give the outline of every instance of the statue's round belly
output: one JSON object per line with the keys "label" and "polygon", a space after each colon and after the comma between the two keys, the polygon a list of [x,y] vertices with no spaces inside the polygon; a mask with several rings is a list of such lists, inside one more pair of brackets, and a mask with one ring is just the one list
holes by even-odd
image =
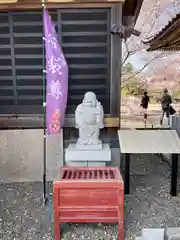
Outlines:
{"label": "statue's round belly", "polygon": [[93,114],[86,114],[88,115],[84,116],[84,120],[85,124],[92,124],[92,125],[96,124],[96,116]]}

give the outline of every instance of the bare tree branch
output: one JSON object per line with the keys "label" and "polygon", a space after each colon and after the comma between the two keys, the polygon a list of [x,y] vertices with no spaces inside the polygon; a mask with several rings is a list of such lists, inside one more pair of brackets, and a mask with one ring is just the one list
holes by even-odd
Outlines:
{"label": "bare tree branch", "polygon": [[148,32],[144,37],[145,40],[149,35],[153,29],[155,25],[156,22],[154,21],[149,30],[148,31]]}
{"label": "bare tree branch", "polygon": [[[129,57],[133,55],[142,50],[142,47],[141,49],[140,44],[143,42],[140,40],[141,41],[137,40],[137,42],[134,36],[131,36],[131,38],[127,40],[124,41],[125,47],[126,47],[126,51],[123,57],[122,58],[121,67],[123,66]],[[151,25],[147,33],[146,34],[145,39],[148,36],[153,29],[155,25],[157,17],[160,15],[160,0],[155,0],[151,11],[149,15],[148,13],[144,21],[141,26],[141,28],[144,27],[154,14],[155,14],[155,19],[152,20],[154,21],[150,21],[151,23]],[[133,48],[133,46],[131,46],[132,50],[130,50],[130,45],[134,43],[136,43],[136,45],[138,41],[138,45],[139,46]],[[143,37],[144,39],[144,36]]]}
{"label": "bare tree branch", "polygon": [[156,56],[150,60],[138,71],[131,76],[124,80],[123,83],[127,82],[129,80],[139,74],[150,64],[155,60],[158,59],[160,59],[173,54],[174,53],[168,53],[164,55],[161,53],[161,54]]}
{"label": "bare tree branch", "polygon": [[173,0],[172,3],[172,5],[176,12],[178,13],[180,9],[180,0]]}
{"label": "bare tree branch", "polygon": [[[144,28],[145,24],[146,25],[146,29],[145,27],[144,32],[141,36],[141,38],[137,39],[133,36],[130,36],[132,37],[125,41],[124,40],[125,52],[123,58],[122,57],[121,67],[127,62],[129,57],[130,57],[138,52],[140,52],[147,47],[145,45],[141,45],[142,43],[141,39],[142,39],[143,36],[143,39],[147,37],[153,30],[156,25],[156,20],[159,16],[161,12],[160,0],[153,0],[153,5],[150,11],[146,11],[150,14],[144,14],[144,17],[145,21],[141,22],[141,26],[139,27]],[[125,78],[125,74],[121,73],[121,76],[123,76],[122,83],[122,87],[128,81],[134,77],[139,74],[156,59],[161,59],[174,53],[170,53],[164,54],[166,53],[161,53],[158,55],[156,55],[148,61],[146,60],[144,61],[147,61],[144,65],[141,69],[134,73],[133,73]],[[139,81],[141,82],[143,81],[142,85],[143,85],[147,82],[142,79]],[[180,0],[177,0],[178,1],[180,2]],[[155,71],[156,70],[152,71],[155,72]]]}
{"label": "bare tree branch", "polygon": [[[158,15],[159,17],[160,11],[160,4],[159,0],[155,0],[157,1],[154,3],[151,11],[150,14],[148,14],[146,18],[145,19],[145,20],[139,28],[142,29],[147,23],[151,18],[153,15],[154,12],[157,19]],[[155,20],[155,18],[153,21],[154,24]]]}
{"label": "bare tree branch", "polygon": [[[142,47],[139,46],[139,47],[135,49],[130,51],[129,48],[129,47],[126,41],[124,42],[127,50],[123,57],[122,56],[121,67],[125,64],[125,63],[129,57],[137,53],[138,52],[142,51]],[[141,43],[143,43],[142,40]]]}

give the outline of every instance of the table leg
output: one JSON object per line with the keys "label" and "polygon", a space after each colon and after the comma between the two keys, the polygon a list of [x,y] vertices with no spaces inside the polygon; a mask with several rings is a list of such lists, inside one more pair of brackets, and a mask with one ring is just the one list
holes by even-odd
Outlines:
{"label": "table leg", "polygon": [[178,154],[172,154],[172,162],[171,177],[171,189],[170,193],[171,191],[171,196],[177,196],[177,180],[178,164]]}
{"label": "table leg", "polygon": [[126,154],[125,155],[125,174],[124,172],[125,176],[125,194],[129,194],[130,190],[130,154],[128,153]]}

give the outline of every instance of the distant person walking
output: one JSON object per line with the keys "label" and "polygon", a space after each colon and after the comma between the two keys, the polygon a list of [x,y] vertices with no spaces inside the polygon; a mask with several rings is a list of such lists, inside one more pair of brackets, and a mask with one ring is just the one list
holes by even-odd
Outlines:
{"label": "distant person walking", "polygon": [[147,116],[147,112],[148,106],[150,99],[148,95],[147,91],[145,91],[142,97],[140,106],[142,107],[143,111],[144,121],[146,126]]}
{"label": "distant person walking", "polygon": [[168,120],[168,125],[170,125],[170,114],[171,114],[170,112],[172,109],[171,105],[172,101],[172,99],[169,93],[168,94],[168,90],[166,87],[163,92],[163,95],[161,99],[161,103],[162,113],[160,121],[160,125],[162,126],[164,118],[165,113]]}

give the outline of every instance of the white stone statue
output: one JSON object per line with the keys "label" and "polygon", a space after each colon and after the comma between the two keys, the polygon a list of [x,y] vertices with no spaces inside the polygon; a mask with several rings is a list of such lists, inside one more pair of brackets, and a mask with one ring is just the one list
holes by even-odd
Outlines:
{"label": "white stone statue", "polygon": [[96,99],[96,95],[92,92],[87,92],[84,96],[83,102],[79,105],[77,107],[75,113],[75,127],[80,130],[79,131],[79,136],[78,140],[76,144],[76,148],[80,150],[98,150],[102,149],[102,142],[99,138],[100,129],[104,129],[103,119],[104,121],[104,115],[103,108],[100,102]]}

